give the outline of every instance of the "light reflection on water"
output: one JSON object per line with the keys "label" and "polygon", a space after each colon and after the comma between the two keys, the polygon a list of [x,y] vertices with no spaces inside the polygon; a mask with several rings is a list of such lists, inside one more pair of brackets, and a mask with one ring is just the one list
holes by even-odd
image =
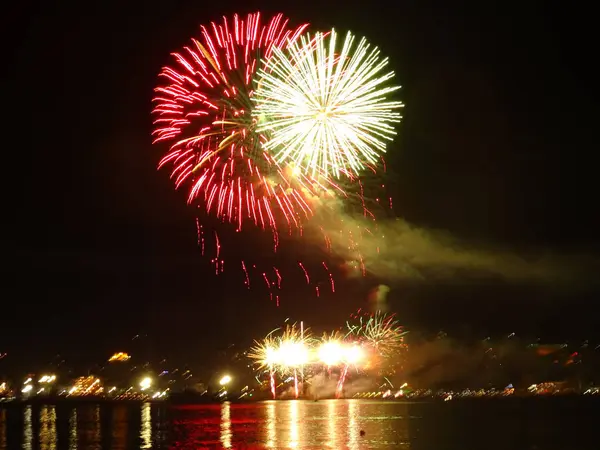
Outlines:
{"label": "light reflection on water", "polygon": [[56,415],[55,406],[51,405],[52,406],[42,406],[40,410],[39,439],[39,446],[40,450],[55,450],[57,442],[56,423]]}
{"label": "light reflection on water", "polygon": [[299,440],[298,423],[298,419],[299,413],[298,411],[300,402],[297,400],[288,401],[289,407],[290,433],[288,447],[294,448],[298,447]]}
{"label": "light reflection on water", "polygon": [[0,409],[0,449],[5,449],[6,447],[6,412],[4,409]]}
{"label": "light reflection on water", "polygon": [[114,450],[125,450],[127,447],[127,443],[129,427],[128,416],[127,417],[128,409],[126,405],[116,405],[112,411],[111,430],[111,448]]}
{"label": "light reflection on water", "polygon": [[24,413],[23,420],[24,420],[23,425],[23,441],[22,446],[23,450],[31,450],[32,448],[33,437],[32,416],[32,407],[29,405],[27,405],[24,410],[23,415]]}
{"label": "light reflection on water", "polygon": [[229,402],[225,402],[221,407],[221,415],[220,436],[220,440],[223,447],[227,449],[231,448],[231,440],[232,436],[231,425],[231,406]]}
{"label": "light reflection on water", "polygon": [[353,450],[359,448],[359,442],[358,440],[360,432],[358,428],[358,403],[355,401],[350,401],[348,404],[348,426],[347,430],[348,438],[348,445],[349,449]]}
{"label": "light reflection on water", "polygon": [[266,422],[266,447],[271,449],[276,448],[277,440],[277,419],[275,403],[274,401],[269,401],[266,405],[266,411],[267,415]]}
{"label": "light reflection on water", "polygon": [[77,411],[74,407],[71,411],[69,421],[69,450],[77,450]]}
{"label": "light reflection on water", "polygon": [[567,408],[560,404],[539,403],[527,406],[525,414],[518,403],[470,404],[417,404],[353,400],[322,400],[317,402],[297,400],[241,404],[169,406],[152,404],[102,404],[13,405],[0,408],[0,449],[54,450],[66,448],[83,450],[110,449],[114,450],[227,448],[234,449],[283,449],[296,448],[357,450],[362,449],[446,450],[459,448],[463,450],[511,450],[515,448],[551,450],[597,450],[597,437],[595,433],[600,417],[598,405]]}
{"label": "light reflection on water", "polygon": [[[369,448],[376,448],[382,423],[370,410],[366,403],[362,412],[360,402],[352,400],[325,400],[318,403],[300,400],[291,400],[244,404],[201,405],[180,407],[167,407],[146,403],[141,405],[107,404],[102,406],[90,404],[74,406],[69,404],[36,406],[27,405],[14,410],[20,412],[22,420],[20,447],[25,450],[54,450],[68,446],[69,450],[126,449],[182,449],[203,447],[231,449],[246,448],[301,448],[310,447],[338,449],[342,448],[359,449],[360,427],[365,428],[372,437],[373,441],[363,439],[362,444],[369,443]],[[0,409],[0,450],[9,448],[6,435],[7,411]]]}
{"label": "light reflection on water", "polygon": [[151,411],[151,407],[150,403],[146,403],[142,405],[141,412],[141,430],[140,435],[142,443],[140,449],[148,449],[152,448],[152,434]]}

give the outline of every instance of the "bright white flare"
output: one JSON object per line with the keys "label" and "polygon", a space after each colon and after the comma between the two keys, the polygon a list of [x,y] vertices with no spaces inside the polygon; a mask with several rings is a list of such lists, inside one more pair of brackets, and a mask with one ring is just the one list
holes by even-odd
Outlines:
{"label": "bright white flare", "polygon": [[403,106],[401,102],[387,100],[386,96],[400,88],[399,86],[383,87],[382,85],[394,77],[394,72],[381,73],[388,63],[388,58],[381,58],[379,49],[370,46],[363,37],[355,47],[355,38],[349,31],[339,52],[336,46],[337,33],[333,30],[328,33],[307,34],[284,50],[276,48],[264,67],[258,71],[257,88],[252,98],[256,106],[252,114],[258,121],[258,132],[266,133],[269,138],[264,147],[271,152],[279,163],[293,163],[304,172],[313,176],[325,174],[339,178],[341,174],[351,177],[361,171],[367,165],[375,163],[386,150],[386,143],[396,134],[392,125],[400,121],[401,115],[396,110]]}

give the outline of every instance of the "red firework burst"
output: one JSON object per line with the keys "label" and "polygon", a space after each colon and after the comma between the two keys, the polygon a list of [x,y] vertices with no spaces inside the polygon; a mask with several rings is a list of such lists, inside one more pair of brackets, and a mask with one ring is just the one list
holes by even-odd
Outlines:
{"label": "red firework burst", "polygon": [[291,226],[297,226],[312,213],[308,198],[325,187],[314,180],[295,172],[289,167],[280,167],[261,147],[266,137],[256,132],[256,122],[251,118],[253,76],[263,60],[268,59],[275,46],[284,47],[295,41],[308,25],[291,28],[281,14],[275,16],[266,24],[262,25],[260,13],[253,13],[242,19],[235,15],[231,21],[224,17],[222,23],[213,23],[208,27],[201,26],[201,36],[180,52],[173,54],[177,65],[163,68],[160,77],[167,83],[156,88],[154,143],[166,141],[171,143],[169,150],[159,163],[159,168],[168,165],[172,167],[171,176],[177,188],[183,185],[189,186],[188,203],[198,202],[220,219],[234,223],[241,229],[243,222],[249,220],[263,228],[269,227],[276,230],[280,221],[284,220]]}

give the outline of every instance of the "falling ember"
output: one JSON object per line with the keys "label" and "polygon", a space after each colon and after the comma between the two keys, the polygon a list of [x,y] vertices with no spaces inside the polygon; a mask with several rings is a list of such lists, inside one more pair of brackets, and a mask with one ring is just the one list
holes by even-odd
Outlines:
{"label": "falling ember", "polygon": [[310,284],[310,279],[307,271],[304,266],[301,262],[298,262],[299,267],[303,270],[307,284]]}
{"label": "falling ember", "polygon": [[275,273],[277,278],[277,288],[280,289],[281,289],[281,282],[282,278],[279,271],[276,267],[273,267]]}
{"label": "falling ember", "polygon": [[322,264],[325,269],[328,273],[329,278],[332,292],[335,293],[335,285],[332,273],[330,272],[328,267],[326,263],[323,260]]}
{"label": "falling ember", "polygon": [[279,239],[279,233],[276,231],[278,230],[273,230],[273,251],[276,253],[279,247],[280,242]]}
{"label": "falling ember", "polygon": [[214,232],[216,244],[216,258],[217,260],[220,256],[220,252],[221,248],[219,236],[216,230]]}
{"label": "falling ember", "polygon": [[241,261],[242,268],[244,272],[245,276],[245,282],[244,282],[248,289],[250,289],[250,280],[248,272],[244,261]]}
{"label": "falling ember", "polygon": [[269,289],[271,288],[271,284],[266,274],[266,273],[262,272],[264,273],[262,274],[266,284]]}
{"label": "falling ember", "polygon": [[200,223],[198,218],[196,218],[197,236],[197,243],[201,250],[201,255],[204,256],[205,250],[205,244],[203,232],[203,227]]}

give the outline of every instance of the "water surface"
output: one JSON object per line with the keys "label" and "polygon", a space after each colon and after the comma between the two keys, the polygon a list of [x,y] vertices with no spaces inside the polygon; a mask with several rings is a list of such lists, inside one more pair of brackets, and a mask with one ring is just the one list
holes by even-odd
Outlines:
{"label": "water surface", "polygon": [[0,407],[0,449],[46,450],[57,449],[217,449],[221,448],[242,449],[338,449],[485,450],[598,450],[600,434],[595,431],[600,423],[600,403],[572,399],[567,401],[556,400],[515,401],[511,400],[435,403],[401,403],[362,400],[276,401],[247,404],[232,404],[173,406],[155,404],[131,405],[114,403],[106,404],[9,405]]}

